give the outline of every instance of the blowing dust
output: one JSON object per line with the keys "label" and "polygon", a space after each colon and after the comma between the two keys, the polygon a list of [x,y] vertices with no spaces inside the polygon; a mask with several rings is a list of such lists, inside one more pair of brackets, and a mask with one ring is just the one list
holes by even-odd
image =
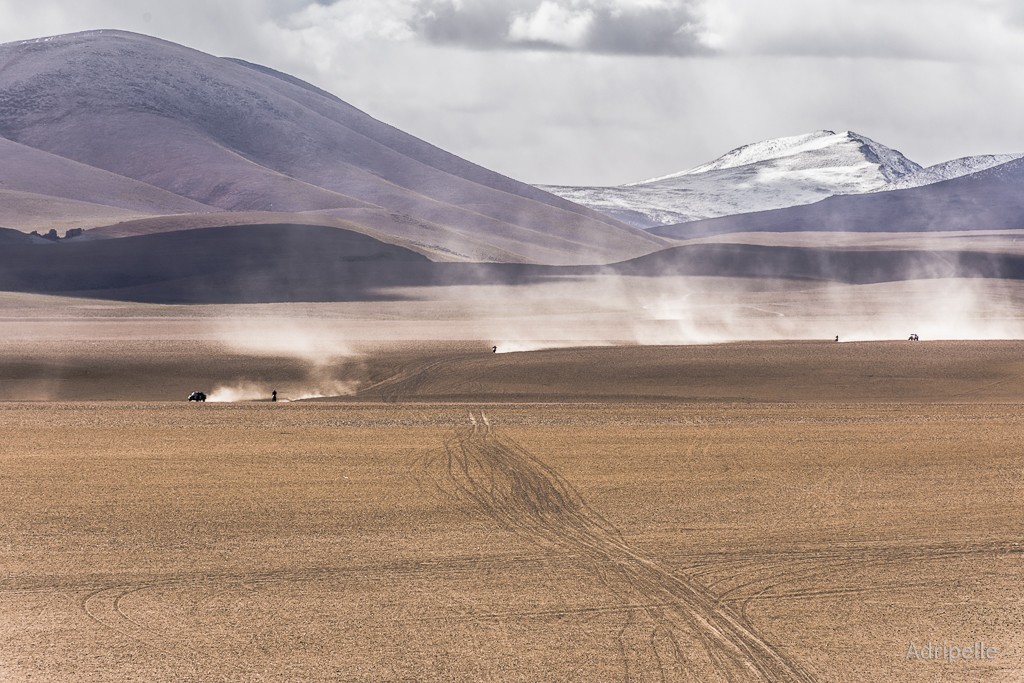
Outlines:
{"label": "blowing dust", "polygon": [[378,302],[371,307],[340,303],[297,310],[290,316],[274,308],[274,318],[259,314],[220,322],[214,337],[230,350],[244,355],[294,359],[305,369],[301,380],[272,386],[257,376],[215,387],[207,399],[214,402],[269,400],[271,389],[277,389],[279,401],[350,395],[360,390],[359,374],[369,361],[367,346],[415,342],[479,344],[481,352],[509,353],[561,348],[624,345],[695,345],[750,341],[801,340],[879,341],[906,340],[915,333],[922,341],[1024,339],[1024,282],[987,279],[927,279],[860,285],[755,278],[598,276],[516,286],[437,287],[402,291],[402,300]]}
{"label": "blowing dust", "polygon": [[220,323],[216,333],[216,339],[232,351],[252,356],[295,359],[306,368],[303,380],[269,388],[267,382],[247,380],[215,387],[206,400],[217,404],[270,399],[272,390],[277,392],[276,401],[285,402],[355,394],[359,386],[358,381],[337,376],[351,369],[361,356],[342,337],[338,330],[319,321],[298,318],[237,319]]}
{"label": "blowing dust", "polygon": [[519,287],[512,291],[497,289],[465,293],[483,306],[501,301],[502,315],[480,321],[496,333],[489,337],[500,353],[575,346],[712,344],[747,341],[802,340],[878,341],[908,339],[912,333],[924,340],[991,340],[1024,338],[1024,283],[1001,280],[963,279],[929,279],[862,285],[759,279],[675,277],[647,278],[624,277]]}

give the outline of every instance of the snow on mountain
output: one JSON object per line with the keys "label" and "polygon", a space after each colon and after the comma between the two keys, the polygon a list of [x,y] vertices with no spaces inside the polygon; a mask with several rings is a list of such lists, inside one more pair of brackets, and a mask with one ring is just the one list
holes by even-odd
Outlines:
{"label": "snow on mountain", "polygon": [[649,231],[655,234],[675,239],[684,239],[729,233],[770,232],[888,232],[892,233],[966,231],[1024,230],[1024,195],[1019,191],[1024,184],[1024,157],[959,177],[911,188],[851,195],[837,195],[813,204],[787,207],[768,211],[727,216],[672,226],[659,226]]}
{"label": "snow on mountain", "polygon": [[920,171],[921,167],[897,151],[856,133],[823,130],[808,134],[774,139],[740,147],[711,162],[677,173],[617,187],[582,187],[550,186],[543,189],[641,228],[812,203],[836,194],[857,194],[876,190],[903,177]]}
{"label": "snow on mountain", "polygon": [[[659,238],[457,157],[375,119],[334,96],[287,75],[254,64],[217,57],[151,37],[126,32],[100,30],[0,45],[0,189],[18,192],[23,211],[4,214],[15,228],[37,219],[34,208],[40,195],[61,199],[62,224],[94,225],[109,211],[142,215],[248,213],[331,214],[343,229],[357,229],[413,246],[439,259],[558,263],[605,263],[654,251],[664,244]],[[281,222],[300,223],[302,217],[292,215]]]}
{"label": "snow on mountain", "polygon": [[1024,156],[1024,154],[1003,154],[1001,155],[983,155],[964,157],[945,162],[922,169],[904,176],[883,186],[874,191],[886,191],[919,187],[969,175],[990,168],[1004,164]]}
{"label": "snow on mountain", "polygon": [[630,184],[673,186],[676,179],[714,171],[733,169],[754,164],[775,168],[781,171],[822,171],[834,169],[850,169],[847,175],[859,184],[876,182],[875,172],[887,180],[892,180],[922,168],[898,152],[865,137],[852,132],[835,133],[827,130],[807,134],[773,139],[743,146],[729,152],[716,160],[679,173]]}

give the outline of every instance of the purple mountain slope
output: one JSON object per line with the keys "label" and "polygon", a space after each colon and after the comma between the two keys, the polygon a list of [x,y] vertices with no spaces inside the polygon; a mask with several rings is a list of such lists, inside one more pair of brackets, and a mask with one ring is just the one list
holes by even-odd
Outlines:
{"label": "purple mountain slope", "polygon": [[120,208],[143,213],[180,213],[211,212],[217,209],[156,187],[59,156],[14,142],[0,137],[0,189],[27,192]]}
{"label": "purple mountain slope", "polygon": [[[335,97],[287,75],[237,60],[219,58],[146,36],[115,31],[99,31],[0,45],[0,137],[156,188],[208,208],[152,211],[153,215],[211,210],[296,212],[350,211],[354,214],[398,214],[445,227],[435,243],[418,238],[427,251],[469,260],[483,256],[473,245],[501,241],[498,251],[515,260],[560,263],[604,262],[648,253],[663,246],[662,240],[590,210],[472,164],[376,120]],[[386,226],[397,239],[407,240],[404,222],[377,220],[374,229]]]}
{"label": "purple mountain slope", "polygon": [[[127,209],[34,193],[0,189],[0,226],[15,226],[23,232],[33,230],[46,232],[53,228],[62,231],[70,228],[100,225],[143,218],[149,215],[145,212],[134,211]],[[206,216],[212,214],[196,214]]]}
{"label": "purple mountain slope", "polygon": [[964,176],[919,187],[858,195],[834,196],[813,204],[684,223],[651,229],[653,233],[670,238],[681,239],[718,234],[742,232],[827,231],[868,232],[908,232],[1024,229],[1024,158]]}

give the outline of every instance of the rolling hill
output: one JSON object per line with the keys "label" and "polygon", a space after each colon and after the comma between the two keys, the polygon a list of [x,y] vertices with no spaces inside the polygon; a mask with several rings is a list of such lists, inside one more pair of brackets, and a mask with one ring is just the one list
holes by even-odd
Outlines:
{"label": "rolling hill", "polygon": [[[48,219],[63,225],[100,225],[105,212],[81,204],[112,208],[109,214],[131,219],[170,216],[191,216],[229,212],[315,213],[399,241],[437,259],[563,263],[602,263],[651,252],[664,245],[659,238],[464,160],[376,120],[334,96],[290,76],[254,64],[216,57],[155,38],[118,31],[94,31],[0,45],[0,158],[5,159],[1,188],[80,204],[54,204]],[[38,227],[40,216],[35,209],[25,209],[21,218],[12,210],[2,217],[8,227]],[[280,223],[295,222],[289,214]]]}
{"label": "rolling hill", "polygon": [[861,284],[917,279],[965,277],[1024,279],[1024,255],[952,250],[809,248],[739,244],[689,244],[605,266],[555,266],[534,264],[435,262],[412,250],[353,231],[327,226],[292,224],[252,224],[142,234],[114,239],[64,239],[53,242],[12,230],[0,230],[0,291],[6,291],[168,304],[250,303],[397,300],[410,296],[407,288],[464,285],[522,285],[602,278],[609,284],[621,277],[705,276],[807,280]]}
{"label": "rolling hill", "polygon": [[[858,134],[825,131],[744,146],[697,168],[614,190],[634,199],[619,205],[622,217],[648,224],[693,212],[732,215],[640,229],[460,159],[375,119],[308,83],[258,65],[212,56],[154,38],[116,31],[97,31],[0,46],[0,226],[0,265],[1,290],[166,303],[227,303],[368,300],[401,296],[394,288],[464,284],[519,284],[585,277],[686,275],[824,280],[857,284],[929,277],[1024,278],[1020,255],[975,245],[935,252],[912,246],[877,248],[770,244],[676,244],[680,240],[728,233],[817,232],[909,232],[1024,229],[1024,157],[971,157],[923,170],[901,154]],[[54,242],[25,234],[50,228],[90,227],[84,236]]]}
{"label": "rolling hill", "polygon": [[375,290],[416,280],[418,272],[434,264],[421,254],[354,232],[330,227],[280,224],[276,225],[238,225],[101,240],[66,239],[43,245],[20,233],[24,241],[0,232],[0,290],[165,303],[182,303],[353,300],[373,298]]}

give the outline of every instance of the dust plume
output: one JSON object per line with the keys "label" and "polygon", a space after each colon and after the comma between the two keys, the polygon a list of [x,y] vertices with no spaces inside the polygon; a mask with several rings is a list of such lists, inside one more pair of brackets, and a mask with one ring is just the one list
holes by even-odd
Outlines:
{"label": "dust plume", "polygon": [[231,403],[243,401],[250,401],[262,399],[268,399],[270,395],[265,386],[266,385],[259,385],[253,382],[244,382],[227,386],[219,386],[212,391],[207,396],[207,402],[216,403]]}
{"label": "dust plume", "polygon": [[304,369],[304,377],[300,380],[281,383],[266,379],[245,380],[217,387],[209,395],[207,401],[224,402],[270,400],[272,391],[277,391],[277,400],[284,402],[354,394],[360,384],[348,375],[359,362],[360,355],[344,338],[340,330],[327,322],[300,318],[255,317],[247,319],[235,319],[218,323],[215,337],[225,346],[235,352],[251,356],[287,359],[300,362]]}
{"label": "dust plume", "polygon": [[621,345],[679,345],[781,340],[829,340],[838,336],[841,341],[905,340],[914,333],[924,340],[1024,339],[1024,281],[974,278],[938,278],[859,284],[765,278],[606,276],[503,288],[490,287],[461,292],[464,316],[472,316],[498,353],[574,347]]}
{"label": "dust plume", "polygon": [[566,339],[549,340],[537,339],[520,339],[495,341],[494,345],[498,354],[524,352],[551,349],[584,347],[605,346],[613,346],[614,342],[606,340],[578,339]]}
{"label": "dust plume", "polygon": [[310,390],[291,395],[285,395],[278,400],[289,401],[294,401],[339,396],[347,396],[355,394],[359,386],[358,382],[352,381],[350,382],[334,382],[321,386],[317,385]]}
{"label": "dust plume", "polygon": [[913,280],[859,285],[839,283],[804,283],[773,281],[734,281],[724,280],[711,290],[706,282],[664,281],[637,288],[626,285],[626,291],[638,301],[641,310],[632,326],[636,344],[696,344],[740,341],[824,339],[839,337],[841,341],[871,341],[907,339],[911,333],[928,340],[1024,339],[1024,318],[1019,314],[1024,284],[1016,282],[962,278]]}
{"label": "dust plume", "polygon": [[[357,382],[335,381],[319,384],[314,381],[308,385],[303,384],[292,393],[285,391],[278,391],[277,402],[289,402],[320,398],[353,395],[359,386]],[[270,399],[271,395],[266,383],[260,384],[253,382],[239,382],[241,383],[217,386],[207,397],[207,402],[218,403],[229,403],[260,400],[265,401]]]}

